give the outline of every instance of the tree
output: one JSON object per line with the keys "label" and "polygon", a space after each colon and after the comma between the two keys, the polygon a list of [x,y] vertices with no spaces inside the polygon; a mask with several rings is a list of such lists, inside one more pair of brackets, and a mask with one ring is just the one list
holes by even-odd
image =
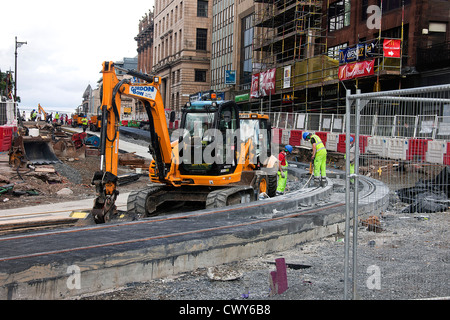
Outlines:
{"label": "tree", "polygon": [[[9,99],[12,100],[13,98],[13,89],[15,84],[14,81],[11,71],[4,73],[0,71],[0,96],[6,96],[8,100]],[[20,97],[16,97],[16,102],[20,102]]]}

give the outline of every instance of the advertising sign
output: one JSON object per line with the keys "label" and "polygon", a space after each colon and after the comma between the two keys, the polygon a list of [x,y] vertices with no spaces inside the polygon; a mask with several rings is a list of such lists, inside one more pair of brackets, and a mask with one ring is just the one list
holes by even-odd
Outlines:
{"label": "advertising sign", "polygon": [[130,93],[133,95],[144,97],[153,100],[157,99],[156,98],[157,91],[155,87],[151,86],[131,86],[130,89]]}
{"label": "advertising sign", "polygon": [[358,57],[358,51],[356,46],[354,47],[347,48],[346,54],[345,57],[345,62],[348,63],[354,62],[357,61]]}
{"label": "advertising sign", "polygon": [[375,53],[375,44],[376,43],[373,42],[365,44],[365,57],[368,58],[372,58]]}
{"label": "advertising sign", "polygon": [[291,65],[284,67],[284,74],[283,89],[290,88],[291,86]]}
{"label": "advertising sign", "polygon": [[375,43],[371,43],[363,44],[358,44],[354,47],[344,48],[339,50],[339,64],[343,64],[350,63],[367,59],[372,57],[375,52]]}
{"label": "advertising sign", "polygon": [[252,75],[251,89],[250,94],[250,98],[259,98],[259,90],[260,74],[258,73]]}
{"label": "advertising sign", "polygon": [[384,39],[383,47],[384,57],[399,58],[400,58],[401,52],[401,40],[388,39]]}
{"label": "advertising sign", "polygon": [[346,63],[345,59],[346,59],[347,48],[343,48],[345,49],[339,49],[339,64],[344,64]]}
{"label": "advertising sign", "polygon": [[369,76],[374,74],[375,60],[370,60],[372,61],[367,61],[359,62],[351,64],[344,65],[339,67],[339,79],[340,81],[353,79],[359,77]]}
{"label": "advertising sign", "polygon": [[225,85],[235,85],[236,83],[236,70],[226,70],[225,73]]}
{"label": "advertising sign", "polygon": [[273,94],[275,94],[275,82],[276,68],[275,68],[268,70],[260,74],[260,92],[262,96],[267,96]]}

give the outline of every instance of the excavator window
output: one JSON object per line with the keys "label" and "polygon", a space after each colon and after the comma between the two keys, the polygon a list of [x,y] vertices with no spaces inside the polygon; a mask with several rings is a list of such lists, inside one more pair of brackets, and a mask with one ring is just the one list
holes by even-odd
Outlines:
{"label": "excavator window", "polygon": [[240,119],[240,125],[241,141],[246,144],[250,139],[255,148],[255,153],[256,157],[260,157],[263,162],[266,157],[270,157],[271,153],[271,127],[268,119],[260,118],[256,118],[246,117]]}
{"label": "excavator window", "polygon": [[[238,131],[239,125],[239,120],[237,107],[231,103],[216,105],[206,101],[189,104],[183,109],[182,127],[185,129],[184,143],[189,135],[190,143],[183,145],[183,160],[182,158],[180,169],[183,174],[221,175],[233,172],[237,163],[237,157],[236,153],[240,145],[240,140]],[[213,162],[206,160],[203,156],[214,160]],[[203,155],[201,161],[199,161],[199,154]]]}

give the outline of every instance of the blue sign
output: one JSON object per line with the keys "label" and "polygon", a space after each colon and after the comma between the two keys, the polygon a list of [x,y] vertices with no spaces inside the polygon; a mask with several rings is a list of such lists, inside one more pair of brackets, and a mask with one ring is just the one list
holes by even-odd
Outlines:
{"label": "blue sign", "polygon": [[369,43],[368,42],[365,46],[365,56],[366,58],[370,58],[374,56],[375,52],[375,43],[373,42]]}
{"label": "blue sign", "polygon": [[343,48],[345,49],[339,49],[339,63],[341,64],[345,64],[346,62],[346,60],[347,48]]}
{"label": "blue sign", "polygon": [[235,85],[236,83],[236,70],[226,70],[225,73],[225,84],[228,85]]}
{"label": "blue sign", "polygon": [[348,63],[357,61],[358,57],[358,51],[356,46],[354,47],[347,48],[345,59],[345,62]]}

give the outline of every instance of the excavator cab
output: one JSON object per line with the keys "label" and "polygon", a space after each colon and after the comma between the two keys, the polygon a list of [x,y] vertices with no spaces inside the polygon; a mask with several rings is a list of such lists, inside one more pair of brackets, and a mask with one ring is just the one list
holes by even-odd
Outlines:
{"label": "excavator cab", "polygon": [[272,139],[271,126],[269,116],[255,113],[240,113],[240,126],[241,140],[245,143],[252,142],[252,148],[254,152],[253,156],[255,159],[252,163],[257,163],[260,167],[261,164],[266,162],[268,158],[270,158],[272,154],[271,149],[271,143]]}
{"label": "excavator cab", "polygon": [[210,101],[197,101],[199,102],[188,103],[183,110],[181,125],[181,129],[183,134],[180,140],[179,150],[180,164],[179,168],[182,175],[199,175],[218,176],[233,173],[235,172],[237,163],[237,154],[241,147],[240,145],[239,130],[240,126],[238,109],[236,103],[229,101],[222,102]]}

